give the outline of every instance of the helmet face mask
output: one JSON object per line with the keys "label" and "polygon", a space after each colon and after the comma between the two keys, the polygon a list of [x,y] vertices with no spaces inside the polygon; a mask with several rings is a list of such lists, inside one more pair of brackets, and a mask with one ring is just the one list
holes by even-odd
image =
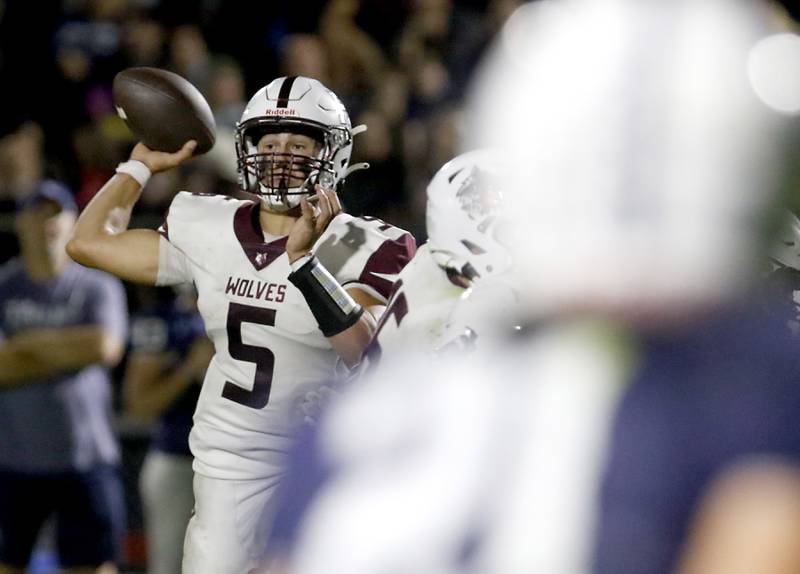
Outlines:
{"label": "helmet face mask", "polygon": [[[319,82],[310,78],[288,77],[275,80],[257,92],[249,102],[236,129],[235,138],[240,187],[245,191],[258,195],[271,210],[280,212],[287,211],[299,205],[301,197],[313,194],[316,183],[334,190],[346,175],[352,148],[353,134],[348,114],[336,95]],[[308,136],[317,143],[312,156],[288,152],[260,152],[258,146],[259,142],[266,134],[287,133]]]}

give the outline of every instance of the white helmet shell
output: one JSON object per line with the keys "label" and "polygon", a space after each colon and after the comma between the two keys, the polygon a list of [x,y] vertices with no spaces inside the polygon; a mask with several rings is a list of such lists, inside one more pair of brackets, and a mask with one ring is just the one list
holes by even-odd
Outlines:
{"label": "white helmet shell", "polygon": [[800,219],[792,212],[786,210],[784,224],[779,233],[776,241],[770,253],[771,258],[781,265],[795,270],[800,271]]}
{"label": "white helmet shell", "polygon": [[[236,128],[236,146],[240,187],[244,190],[261,196],[274,210],[285,211],[298,205],[302,196],[313,192],[313,185],[317,183],[333,189],[344,179],[348,172],[354,132],[346,109],[337,96],[320,82],[314,79],[300,76],[279,77],[261,89],[250,99]],[[321,144],[317,157],[295,156],[291,158],[306,177],[302,186],[291,188],[274,188],[265,183],[265,170],[271,169],[275,161],[257,152],[258,141],[263,134],[282,132],[299,133],[313,137]]]}
{"label": "white helmet shell", "polygon": [[501,273],[510,267],[511,261],[508,251],[502,240],[502,215],[503,193],[498,187],[498,181],[503,171],[498,157],[491,150],[477,150],[462,154],[449,161],[435,174],[427,188],[426,224],[431,252],[439,265],[458,272],[470,279]]}

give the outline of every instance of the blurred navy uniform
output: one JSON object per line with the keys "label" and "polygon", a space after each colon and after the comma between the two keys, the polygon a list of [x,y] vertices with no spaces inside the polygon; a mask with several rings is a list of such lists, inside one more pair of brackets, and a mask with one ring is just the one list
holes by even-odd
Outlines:
{"label": "blurred navy uniform", "polygon": [[722,315],[674,332],[645,335],[642,340],[641,365],[617,412],[609,450],[609,460],[603,482],[595,550],[597,574],[665,573],[674,571],[700,497],[718,475],[737,463],[755,456],[800,460],[800,425],[796,424],[800,405],[800,355],[797,351],[797,341],[786,332],[784,318],[776,314],[765,318],[760,305],[749,309]]}

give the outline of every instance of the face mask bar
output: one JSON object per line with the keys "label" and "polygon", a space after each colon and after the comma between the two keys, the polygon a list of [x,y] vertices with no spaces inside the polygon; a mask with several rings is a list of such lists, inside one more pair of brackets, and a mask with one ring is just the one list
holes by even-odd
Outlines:
{"label": "face mask bar", "polygon": [[332,166],[332,162],[303,155],[270,152],[247,154],[239,163],[239,168],[250,191],[259,195],[274,194],[283,196],[313,193],[313,184],[319,183],[330,186],[330,182],[334,181],[335,175]]}
{"label": "face mask bar", "polygon": [[[340,150],[352,143],[352,133],[349,129],[338,126],[330,127],[312,121],[283,118],[279,120],[272,118],[261,117],[252,119],[240,125],[235,134],[241,188],[256,194],[294,195],[313,192],[313,184],[319,183],[325,187],[334,188],[343,177],[343,173],[338,176],[333,161]],[[255,145],[259,138],[266,133],[281,133],[284,132],[298,133],[309,136],[320,141],[322,148],[317,158],[288,154],[263,154],[255,152]],[[302,177],[302,184],[292,185],[293,181],[299,181]]]}

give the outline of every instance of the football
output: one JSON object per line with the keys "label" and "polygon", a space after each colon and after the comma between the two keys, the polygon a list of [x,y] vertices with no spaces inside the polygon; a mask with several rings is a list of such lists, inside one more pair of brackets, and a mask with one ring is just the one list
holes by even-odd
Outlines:
{"label": "football", "polygon": [[215,123],[209,104],[195,86],[179,75],[163,69],[144,67],[133,67],[119,72],[113,82],[113,98],[117,112],[124,120],[134,135],[150,149],[172,153],[178,151],[187,140],[194,139],[198,144],[194,154],[199,155],[207,152],[213,147],[215,140]]}

